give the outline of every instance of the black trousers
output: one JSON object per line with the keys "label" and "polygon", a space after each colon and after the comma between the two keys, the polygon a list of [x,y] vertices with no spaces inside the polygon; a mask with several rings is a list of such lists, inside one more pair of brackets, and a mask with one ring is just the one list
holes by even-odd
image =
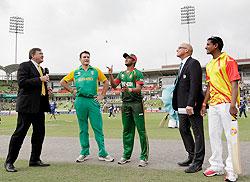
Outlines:
{"label": "black trousers", "polygon": [[244,109],[240,109],[240,112],[239,117],[243,116],[242,115],[243,112],[246,119],[247,118],[246,111],[245,107]]}
{"label": "black trousers", "polygon": [[33,129],[33,131],[31,139],[32,148],[31,152],[30,161],[34,162],[40,160],[40,157],[45,134],[45,116],[44,112],[41,112],[37,113],[18,113],[17,124],[16,129],[13,134],[10,141],[9,147],[9,151],[7,156],[6,163],[11,163],[13,164],[16,160],[17,158],[22,145],[25,137],[30,126],[32,123]]}
{"label": "black trousers", "polygon": [[[192,159],[193,159],[193,164],[197,164],[202,165],[204,160],[205,152],[205,145],[204,134],[203,121],[203,117],[198,114],[195,114],[191,116],[184,114],[179,114],[179,129],[185,148],[188,153],[188,157]],[[192,129],[194,137],[195,138],[193,138],[190,127]]]}

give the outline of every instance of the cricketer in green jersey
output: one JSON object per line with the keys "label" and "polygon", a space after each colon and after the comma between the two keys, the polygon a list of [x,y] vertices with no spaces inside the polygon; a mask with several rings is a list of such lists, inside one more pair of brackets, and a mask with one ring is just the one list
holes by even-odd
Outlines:
{"label": "cricketer in green jersey", "polygon": [[[103,124],[102,117],[100,109],[100,105],[98,101],[103,99],[109,87],[107,78],[105,76],[98,68],[93,67],[89,65],[90,61],[90,53],[87,51],[85,51],[80,54],[80,58],[81,66],[64,77],[60,82],[63,87],[70,92],[76,97],[74,105],[76,110],[80,132],[79,135],[80,139],[81,149],[80,156],[76,160],[76,162],[82,162],[86,161],[89,157],[89,142],[88,123],[88,119],[90,119],[90,123],[94,132],[96,141],[98,145],[99,150],[98,159],[101,161],[113,162],[114,158],[108,154],[106,150],[105,151],[103,128]],[[99,81],[103,82],[103,86],[102,93],[98,96],[98,83]],[[68,83],[72,82],[73,80],[75,84],[76,90],[70,87]]]}
{"label": "cricketer in green jersey", "polygon": [[149,147],[147,133],[146,135],[144,112],[141,90],[144,83],[143,80],[143,75],[140,71],[135,68],[135,63],[136,65],[137,58],[134,54],[130,54],[124,53],[123,56],[125,59],[125,65],[127,66],[127,70],[119,73],[115,80],[112,74],[113,70],[113,67],[108,68],[108,72],[110,76],[110,82],[112,87],[115,88],[120,84],[121,85],[122,99],[122,107],[121,109],[122,113],[123,135],[123,154],[122,158],[118,162],[118,164],[125,164],[130,162],[130,158],[132,154],[134,144],[135,128],[136,127],[139,135],[141,147],[141,153],[140,158],[139,167],[145,167],[148,163]]}

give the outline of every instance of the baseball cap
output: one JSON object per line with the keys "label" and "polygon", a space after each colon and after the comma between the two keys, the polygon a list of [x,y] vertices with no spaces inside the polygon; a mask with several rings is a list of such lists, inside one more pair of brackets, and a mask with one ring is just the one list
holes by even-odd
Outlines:
{"label": "baseball cap", "polygon": [[126,60],[126,57],[129,57],[135,60],[136,61],[137,61],[137,57],[133,54],[130,54],[124,53],[123,56]]}

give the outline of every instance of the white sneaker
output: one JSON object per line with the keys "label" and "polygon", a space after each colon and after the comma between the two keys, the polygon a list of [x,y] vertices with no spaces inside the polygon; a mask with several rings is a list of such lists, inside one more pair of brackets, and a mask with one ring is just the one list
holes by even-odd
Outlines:
{"label": "white sneaker", "polygon": [[89,155],[80,155],[76,160],[77,163],[83,162],[89,159]]}
{"label": "white sneaker", "polygon": [[122,165],[127,163],[131,161],[130,159],[126,159],[122,157],[118,162],[118,164]]}
{"label": "white sneaker", "polygon": [[105,157],[100,156],[97,158],[101,161],[112,162],[114,161],[114,157],[113,157],[109,155],[108,155]]}
{"label": "white sneaker", "polygon": [[206,169],[203,173],[206,177],[210,177],[218,175],[224,175],[224,170],[215,170],[209,167],[209,168]]}
{"label": "white sneaker", "polygon": [[144,167],[148,165],[148,161],[144,160],[140,160],[139,163],[138,167]]}
{"label": "white sneaker", "polygon": [[230,182],[236,182],[238,178],[238,175],[232,172],[227,172],[225,177],[224,180]]}

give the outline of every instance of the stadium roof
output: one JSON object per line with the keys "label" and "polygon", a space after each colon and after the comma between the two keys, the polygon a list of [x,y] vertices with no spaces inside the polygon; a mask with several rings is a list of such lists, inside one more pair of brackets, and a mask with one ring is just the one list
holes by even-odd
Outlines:
{"label": "stadium roof", "polygon": [[6,72],[6,74],[10,75],[12,73],[18,70],[19,64],[10,64],[12,65],[8,65],[4,67],[2,66],[0,66],[0,70],[2,70]]}
{"label": "stadium roof", "polygon": [[245,65],[250,64],[250,59],[239,59],[235,60],[237,61],[239,65]]}
{"label": "stadium roof", "polygon": [[[178,73],[179,65],[176,66],[178,67],[168,68],[164,68],[154,69],[144,70],[140,70],[142,71],[144,75],[162,75],[160,76],[176,75]],[[59,80],[63,78],[66,74],[67,73],[51,73],[50,75],[50,79],[53,80]],[[117,72],[113,73],[113,75],[115,76],[119,73]],[[104,72],[105,75],[107,75],[109,74]]]}
{"label": "stadium roof", "polygon": [[[179,65],[177,64],[173,64],[175,65],[163,65],[162,68],[155,69],[141,70],[145,75],[163,75],[161,76],[176,75],[178,73]],[[238,62],[239,67],[240,71],[242,69],[250,69],[250,59],[237,59],[236,61]],[[59,80],[63,78],[66,74],[67,73],[51,73],[50,75],[50,79],[53,80]],[[119,73],[117,72],[115,72],[114,75],[115,76]],[[105,75],[107,75],[109,74],[104,72]],[[206,67],[203,67],[203,71],[205,68]]]}

